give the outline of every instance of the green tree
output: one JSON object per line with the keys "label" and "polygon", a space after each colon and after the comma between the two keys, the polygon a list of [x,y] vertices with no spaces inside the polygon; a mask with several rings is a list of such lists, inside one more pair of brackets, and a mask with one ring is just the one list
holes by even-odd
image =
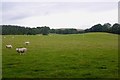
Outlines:
{"label": "green tree", "polygon": [[45,26],[43,28],[42,26],[41,33],[44,35],[48,35],[49,33],[50,28]]}
{"label": "green tree", "polygon": [[111,24],[109,23],[105,23],[103,26],[102,31],[104,32],[108,32],[111,26]]}
{"label": "green tree", "polygon": [[110,28],[110,32],[117,34],[120,34],[120,24],[116,23]]}
{"label": "green tree", "polygon": [[50,33],[55,33],[55,29],[50,29]]}
{"label": "green tree", "polygon": [[103,28],[101,27],[104,27],[100,24],[98,24],[93,26],[90,28],[91,33],[92,32],[102,32]]}

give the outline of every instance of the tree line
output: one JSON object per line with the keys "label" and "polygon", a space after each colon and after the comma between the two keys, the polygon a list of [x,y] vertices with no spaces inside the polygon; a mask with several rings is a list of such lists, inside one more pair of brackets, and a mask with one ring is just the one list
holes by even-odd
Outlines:
{"label": "tree line", "polygon": [[76,34],[82,32],[82,30],[80,31],[76,30],[78,29],[71,28],[65,29],[67,28],[63,29],[64,28],[60,29],[49,29],[51,28],[46,26],[33,28],[27,27],[18,26],[12,25],[1,25],[2,29],[2,35],[34,35],[39,34],[48,35],[50,33],[63,34]]}
{"label": "tree line", "polygon": [[98,24],[95,25],[90,28],[85,30],[85,32],[106,32],[111,33],[120,34],[120,24],[117,23],[113,24],[113,25],[112,27],[110,23],[105,23],[104,25]]}
{"label": "tree line", "polygon": [[46,26],[42,27],[32,28],[28,27],[24,27],[15,25],[1,25],[0,27],[2,27],[2,35],[34,35],[39,34],[48,35],[49,33],[50,28]]}
{"label": "tree line", "polygon": [[2,26],[2,35],[34,35],[38,34],[47,35],[50,33],[61,34],[78,34],[82,33],[95,32],[106,32],[111,33],[120,34],[120,24],[116,23],[112,25],[109,23],[105,23],[104,25],[98,24],[95,25],[88,29],[83,30],[81,29],[68,28],[64,28],[63,30],[63,28],[59,29],[50,29],[50,27],[46,26],[39,27],[33,28],[20,26],[14,25],[0,25],[0,29]]}

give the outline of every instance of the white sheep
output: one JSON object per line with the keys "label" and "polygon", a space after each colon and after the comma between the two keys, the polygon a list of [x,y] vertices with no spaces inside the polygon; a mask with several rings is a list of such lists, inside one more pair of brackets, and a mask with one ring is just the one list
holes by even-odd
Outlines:
{"label": "white sheep", "polygon": [[20,56],[22,54],[26,54],[25,53],[27,50],[27,48],[16,48],[16,50],[19,54],[20,52]]}
{"label": "white sheep", "polygon": [[28,41],[24,43],[26,44],[27,45],[31,42]]}
{"label": "white sheep", "polygon": [[12,45],[6,45],[6,48],[12,48]]}

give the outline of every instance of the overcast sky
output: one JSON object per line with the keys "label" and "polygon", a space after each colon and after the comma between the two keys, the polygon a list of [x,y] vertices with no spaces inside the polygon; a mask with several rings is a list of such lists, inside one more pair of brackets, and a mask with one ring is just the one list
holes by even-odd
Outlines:
{"label": "overcast sky", "polygon": [[84,29],[89,28],[94,25],[99,23],[103,24],[108,22],[112,24],[117,23],[118,21],[118,2],[34,2],[9,2],[5,1],[7,2],[2,2],[2,24],[20,25],[22,26],[35,27],[48,26],[51,28],[73,28]]}

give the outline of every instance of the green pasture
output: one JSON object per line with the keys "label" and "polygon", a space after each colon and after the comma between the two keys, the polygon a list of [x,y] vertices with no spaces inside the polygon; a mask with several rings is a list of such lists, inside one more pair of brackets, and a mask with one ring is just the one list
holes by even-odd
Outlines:
{"label": "green pasture", "polygon": [[[118,35],[114,34],[106,33],[87,33],[83,34],[73,34],[67,35],[49,34],[48,36],[38,35],[3,35],[2,38],[2,77],[5,78],[118,78]],[[16,47],[27,47],[28,51],[25,55],[20,55],[15,51]],[[9,49],[5,47],[6,44],[10,44],[14,47],[11,49]],[[26,46],[24,43],[26,41],[30,41],[30,44]]]}

